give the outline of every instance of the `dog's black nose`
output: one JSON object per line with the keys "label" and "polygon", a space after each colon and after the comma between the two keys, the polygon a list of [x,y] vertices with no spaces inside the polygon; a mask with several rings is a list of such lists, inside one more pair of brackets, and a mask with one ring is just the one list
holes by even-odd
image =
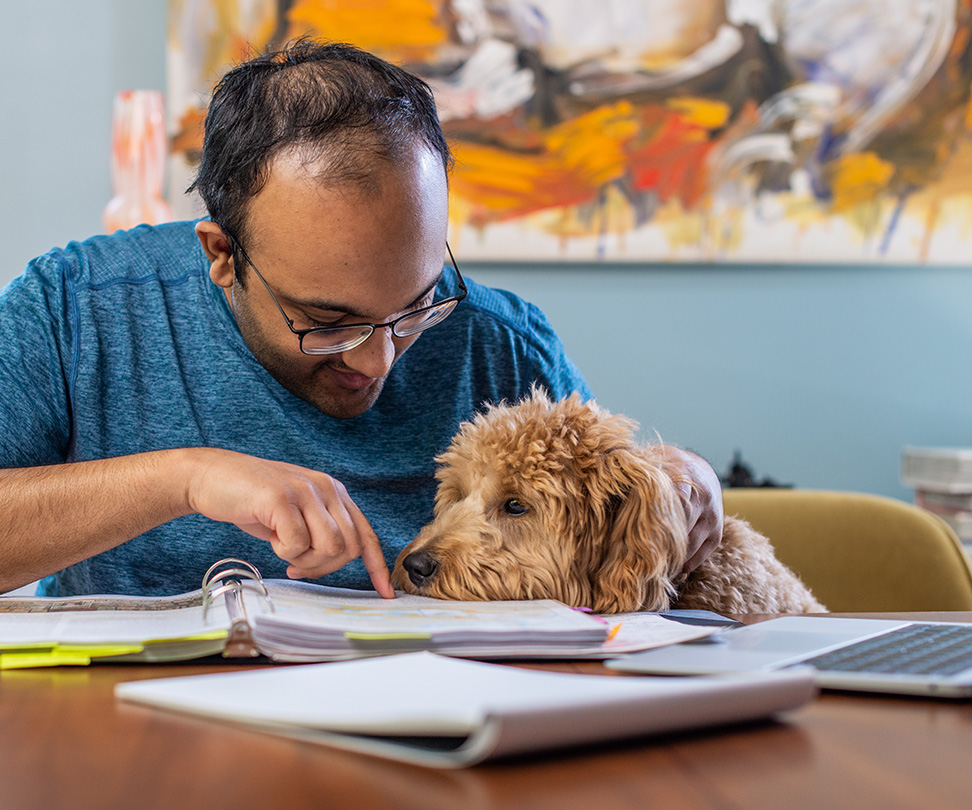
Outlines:
{"label": "dog's black nose", "polygon": [[419,587],[429,582],[435,575],[439,566],[438,562],[430,553],[423,551],[408,554],[402,562],[403,567],[407,571],[409,578],[414,585]]}

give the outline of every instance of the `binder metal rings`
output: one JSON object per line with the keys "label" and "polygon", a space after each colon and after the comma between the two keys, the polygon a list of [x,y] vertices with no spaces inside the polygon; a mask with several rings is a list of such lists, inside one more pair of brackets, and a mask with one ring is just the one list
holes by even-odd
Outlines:
{"label": "binder metal rings", "polygon": [[[215,563],[208,569],[202,580],[203,602],[203,618],[205,619],[210,605],[223,593],[232,592],[238,594],[237,598],[241,600],[242,580],[253,582],[259,594],[266,602],[271,612],[274,612],[274,606],[260,572],[255,566],[244,560],[236,558],[226,558]],[[229,580],[216,587],[212,587],[222,580]]]}

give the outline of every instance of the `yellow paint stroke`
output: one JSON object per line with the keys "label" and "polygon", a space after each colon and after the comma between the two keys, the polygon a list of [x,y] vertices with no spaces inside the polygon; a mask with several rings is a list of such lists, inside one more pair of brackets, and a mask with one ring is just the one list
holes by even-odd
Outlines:
{"label": "yellow paint stroke", "polygon": [[634,211],[628,200],[614,185],[605,188],[596,203],[574,205],[552,208],[536,216],[532,221],[534,226],[563,237],[586,237],[596,234],[610,234],[621,237],[632,232],[636,226]]}
{"label": "yellow paint stroke", "polygon": [[895,173],[895,166],[869,151],[844,155],[834,162],[831,171],[831,185],[832,197],[830,213],[841,217],[867,241],[880,237],[882,228],[886,225],[884,218],[888,205],[893,204],[893,199],[885,193]]}
{"label": "yellow paint stroke", "polygon": [[639,127],[634,115],[634,109],[629,102],[623,101],[615,104],[599,107],[590,112],[560,124],[551,129],[543,139],[545,148],[568,170],[573,169],[598,186],[622,176],[626,167],[625,144],[637,135]]}
{"label": "yellow paint stroke", "polygon": [[[679,113],[689,122],[706,130],[720,129],[729,122],[731,108],[728,103],[717,100],[692,97],[680,97],[669,99],[666,103],[667,107]],[[701,130],[698,134],[699,140],[706,136]]]}
{"label": "yellow paint stroke", "polygon": [[[707,216],[707,208],[701,205],[697,211],[687,211],[677,199],[670,199],[659,208],[654,220],[664,233],[666,241],[673,250],[686,249],[690,250],[704,244],[713,243],[717,240],[721,247],[725,242],[726,233],[733,233],[731,227],[725,232],[716,227],[724,228],[727,224],[727,218],[719,218],[718,223],[711,217]],[[708,229],[713,233],[708,241],[705,237]],[[738,233],[734,237],[738,242]]]}
{"label": "yellow paint stroke", "polygon": [[942,167],[937,176],[932,182],[925,183],[917,193],[910,196],[913,203],[922,203],[954,197],[969,197],[972,193],[972,184],[968,181],[972,174],[972,140],[966,137],[957,140],[948,157],[942,160]]}
{"label": "yellow paint stroke", "polygon": [[923,262],[927,261],[928,256],[931,249],[932,238],[937,226],[941,212],[941,203],[937,200],[933,200],[926,208],[925,225],[919,249],[919,259]]}
{"label": "yellow paint stroke", "polygon": [[843,213],[863,204],[873,202],[881,192],[886,190],[895,172],[895,168],[893,164],[883,160],[872,152],[861,152],[844,155],[835,162],[831,187],[833,195],[832,209],[833,213]]}
{"label": "yellow paint stroke", "polygon": [[294,37],[306,34],[329,40],[348,42],[388,58],[428,58],[433,56],[437,48],[446,41],[446,32],[442,24],[442,0],[297,0],[289,12],[290,35]]}
{"label": "yellow paint stroke", "polygon": [[607,187],[599,207],[599,213],[602,221],[600,231],[617,235],[622,235],[630,233],[637,227],[635,212],[629,201],[615,185]]}
{"label": "yellow paint stroke", "polygon": [[598,108],[540,133],[537,148],[516,151],[497,146],[460,141],[453,144],[456,162],[452,183],[453,194],[469,203],[465,210],[475,225],[519,217],[547,209],[579,204],[594,200],[603,187],[624,175],[626,170],[626,145],[639,131],[632,106],[627,101]]}
{"label": "yellow paint stroke", "polygon": [[966,138],[958,141],[952,153],[934,182],[926,185],[918,192],[909,196],[906,210],[912,217],[922,219],[924,230],[920,245],[919,260],[925,260],[930,252],[936,231],[947,226],[954,227],[963,242],[972,239],[972,187],[967,179],[972,176],[972,143]]}

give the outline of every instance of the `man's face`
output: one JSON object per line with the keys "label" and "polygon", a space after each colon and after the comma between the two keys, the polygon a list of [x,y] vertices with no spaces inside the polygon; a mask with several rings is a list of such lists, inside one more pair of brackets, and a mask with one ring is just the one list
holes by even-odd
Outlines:
{"label": "man's face", "polygon": [[[434,284],[441,277],[446,236],[448,193],[442,160],[424,148],[417,148],[409,159],[396,165],[377,160],[367,187],[351,184],[328,189],[314,179],[314,169],[297,156],[280,157],[272,165],[269,180],[250,204],[245,248],[296,329],[367,322],[379,324],[432,301]],[[374,404],[395,361],[419,337],[396,338],[389,329],[377,329],[363,344],[340,354],[311,357],[300,352],[298,337],[290,331],[268,292],[250,267],[244,267],[245,286],[235,280],[226,291],[243,337],[258,360],[287,390],[332,417],[347,418],[362,414]]]}

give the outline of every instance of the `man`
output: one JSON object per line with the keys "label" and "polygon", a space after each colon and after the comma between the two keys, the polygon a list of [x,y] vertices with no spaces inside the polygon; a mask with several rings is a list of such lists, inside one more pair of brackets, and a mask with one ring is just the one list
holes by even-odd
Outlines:
{"label": "man", "polygon": [[[214,92],[197,182],[211,218],[97,237],[38,258],[0,297],[0,591],[44,577],[40,591],[48,596],[92,592],[173,593],[196,589],[207,566],[226,556],[245,557],[269,576],[307,577],[393,596],[387,567],[432,513],[434,460],[459,426],[487,401],[516,400],[537,382],[557,397],[589,390],[540,311],[512,296],[464,281],[454,263],[446,262],[448,151],[427,86],[409,74],[350,46],[303,44],[254,60],[228,73]],[[721,537],[721,506],[716,475],[698,457],[672,450],[686,477],[687,515],[699,560]]]}

